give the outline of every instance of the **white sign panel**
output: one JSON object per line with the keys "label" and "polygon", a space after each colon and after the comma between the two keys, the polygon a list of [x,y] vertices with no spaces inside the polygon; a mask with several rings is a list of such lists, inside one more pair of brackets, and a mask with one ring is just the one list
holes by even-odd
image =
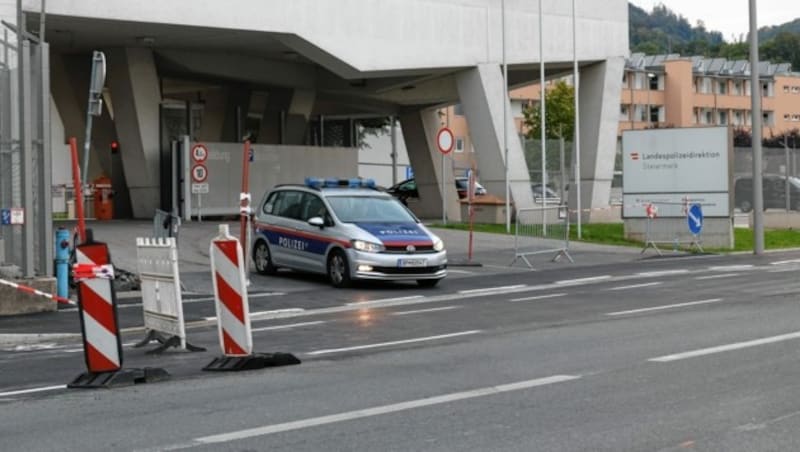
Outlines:
{"label": "white sign panel", "polygon": [[209,192],[209,184],[207,183],[192,183],[191,190],[193,194],[208,194]]}
{"label": "white sign panel", "polygon": [[10,211],[10,225],[24,225],[25,221],[24,209],[20,208],[11,208]]}
{"label": "white sign panel", "polygon": [[650,202],[658,204],[660,217],[685,217],[684,204],[687,198],[692,203],[700,203],[707,217],[729,217],[731,213],[729,197],[730,181],[730,133],[727,127],[710,127],[706,128],[685,128],[627,131],[623,133],[623,218],[646,218],[645,209],[637,205]]}

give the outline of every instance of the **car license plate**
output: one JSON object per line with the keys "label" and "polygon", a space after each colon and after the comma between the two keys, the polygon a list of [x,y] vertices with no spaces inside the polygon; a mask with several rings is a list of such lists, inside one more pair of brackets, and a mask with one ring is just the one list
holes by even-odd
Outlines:
{"label": "car license plate", "polygon": [[402,268],[417,267],[424,267],[428,264],[426,259],[398,259],[398,267]]}

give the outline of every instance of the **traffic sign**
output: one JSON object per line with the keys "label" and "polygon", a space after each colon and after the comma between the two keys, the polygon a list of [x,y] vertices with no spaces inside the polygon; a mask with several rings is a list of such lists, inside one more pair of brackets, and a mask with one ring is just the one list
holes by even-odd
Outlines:
{"label": "traffic sign", "polygon": [[646,211],[646,216],[651,219],[656,218],[658,209],[657,208],[654,204],[650,203],[648,204],[647,204],[645,209]]}
{"label": "traffic sign", "polygon": [[207,183],[192,183],[191,188],[192,193],[195,194],[208,194],[209,192],[209,184]]}
{"label": "traffic sign", "polygon": [[443,154],[449,154],[453,150],[455,143],[454,134],[448,127],[444,127],[440,129],[437,135],[437,144],[439,151]]}
{"label": "traffic sign", "polygon": [[702,231],[703,225],[703,215],[702,208],[700,204],[692,204],[687,213],[687,220],[689,231],[693,234],[697,235]]}
{"label": "traffic sign", "polygon": [[208,177],[208,172],[207,167],[203,164],[199,163],[192,166],[192,178],[193,182],[198,183],[202,183],[206,181]]}
{"label": "traffic sign", "polygon": [[0,224],[5,225],[10,225],[11,223],[11,213],[10,209],[1,209],[0,212]]}
{"label": "traffic sign", "polygon": [[20,208],[10,208],[10,225],[24,225],[25,221],[24,209]]}
{"label": "traffic sign", "polygon": [[199,144],[194,145],[191,152],[192,154],[192,159],[197,163],[202,163],[206,161],[208,157],[208,150],[203,144]]}

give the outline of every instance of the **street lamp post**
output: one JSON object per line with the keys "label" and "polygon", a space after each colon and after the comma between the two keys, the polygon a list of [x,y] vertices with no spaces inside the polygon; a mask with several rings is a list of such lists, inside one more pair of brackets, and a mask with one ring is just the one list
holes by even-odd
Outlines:
{"label": "street lamp post", "polygon": [[752,173],[753,187],[753,252],[757,255],[762,255],[764,251],[763,201],[762,154],[762,112],[759,63],[757,12],[756,0],[749,0],[750,32],[750,57],[752,133],[753,161]]}

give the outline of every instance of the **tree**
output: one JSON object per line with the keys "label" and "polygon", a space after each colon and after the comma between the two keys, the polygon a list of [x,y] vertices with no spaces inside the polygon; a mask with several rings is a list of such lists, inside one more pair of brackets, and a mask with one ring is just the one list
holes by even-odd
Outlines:
{"label": "tree", "polygon": [[[559,80],[547,91],[545,99],[546,115],[545,121],[547,138],[554,139],[560,138],[571,139],[574,135],[574,88],[563,80]],[[527,139],[539,139],[541,135],[541,128],[540,109],[537,104],[524,109],[524,123],[528,130]]]}

